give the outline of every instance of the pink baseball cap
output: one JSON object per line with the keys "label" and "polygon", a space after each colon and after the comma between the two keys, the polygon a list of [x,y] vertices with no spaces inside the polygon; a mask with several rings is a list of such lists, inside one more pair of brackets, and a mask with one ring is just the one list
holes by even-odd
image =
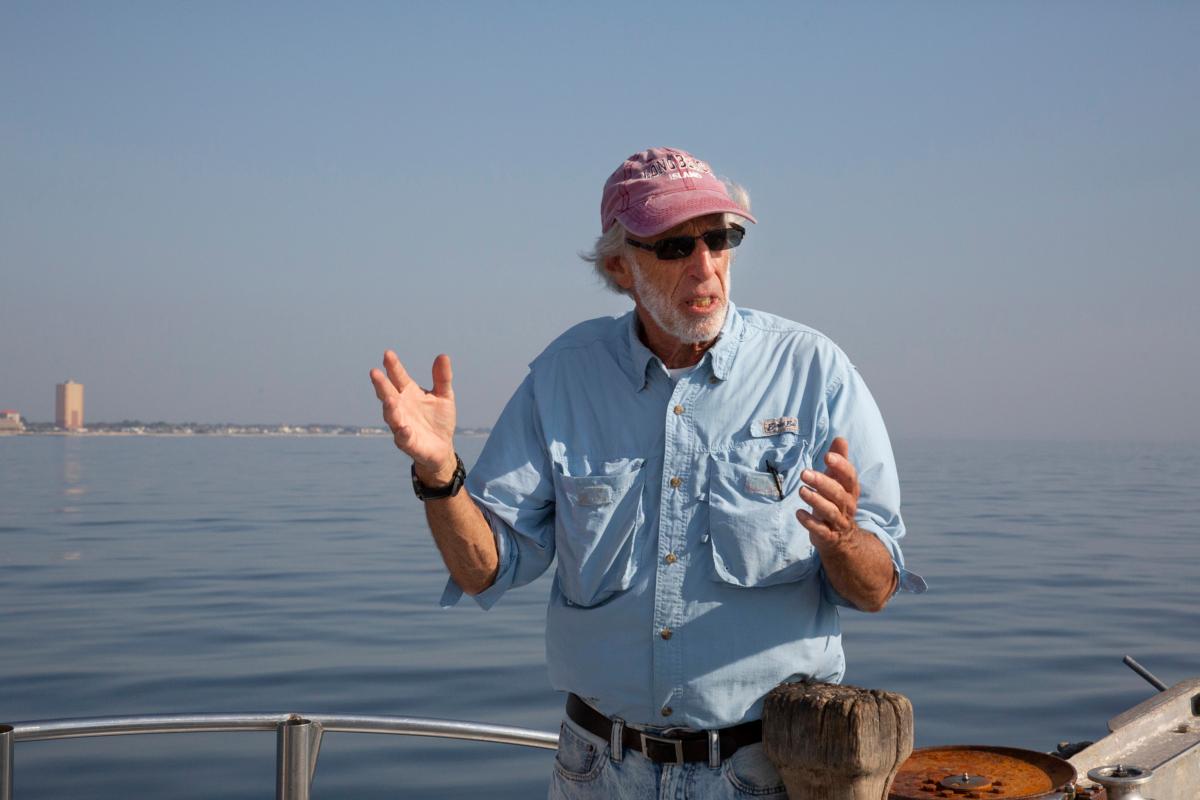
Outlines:
{"label": "pink baseball cap", "polygon": [[717,213],[730,212],[755,224],[756,219],[731,198],[724,183],[715,176],[708,164],[681,150],[672,148],[652,148],[630,156],[611,175],[604,186],[601,208],[602,232],[607,232],[617,220],[633,235],[645,237],[654,236],[692,218]]}

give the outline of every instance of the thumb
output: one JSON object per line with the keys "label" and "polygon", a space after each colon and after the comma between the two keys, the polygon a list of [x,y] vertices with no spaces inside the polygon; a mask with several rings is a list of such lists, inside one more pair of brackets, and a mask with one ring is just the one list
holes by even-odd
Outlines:
{"label": "thumb", "polygon": [[453,376],[450,357],[445,354],[440,354],[435,360],[432,367],[433,387],[433,394],[439,397],[449,399],[453,398],[452,380]]}

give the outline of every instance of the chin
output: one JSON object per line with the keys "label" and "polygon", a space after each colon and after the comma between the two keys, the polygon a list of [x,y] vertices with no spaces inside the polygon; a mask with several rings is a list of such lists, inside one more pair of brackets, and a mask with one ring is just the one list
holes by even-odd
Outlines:
{"label": "chin", "polygon": [[702,344],[713,340],[718,336],[724,325],[726,309],[722,307],[709,318],[698,320],[684,318],[672,320],[673,324],[667,327],[667,331],[675,338],[685,344]]}

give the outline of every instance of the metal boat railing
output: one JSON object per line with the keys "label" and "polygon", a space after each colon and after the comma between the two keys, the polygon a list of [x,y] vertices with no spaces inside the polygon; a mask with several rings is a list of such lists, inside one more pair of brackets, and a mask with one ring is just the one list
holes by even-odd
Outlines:
{"label": "metal boat railing", "polygon": [[323,734],[329,732],[383,734],[483,741],[554,750],[557,746],[557,735],[549,732],[474,722],[413,717],[283,713],[279,714],[165,714],[121,717],[103,717],[26,721],[0,725],[0,800],[13,800],[14,746],[17,742],[140,734],[255,731],[274,731],[276,735],[276,800],[307,800]]}

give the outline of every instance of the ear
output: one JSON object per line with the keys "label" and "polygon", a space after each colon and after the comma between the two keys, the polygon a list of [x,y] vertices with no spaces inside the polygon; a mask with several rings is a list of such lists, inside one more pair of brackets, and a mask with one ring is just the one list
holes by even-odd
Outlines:
{"label": "ear", "polygon": [[632,289],[634,284],[633,275],[629,265],[623,258],[616,256],[610,256],[605,261],[605,268],[616,284],[626,291]]}

